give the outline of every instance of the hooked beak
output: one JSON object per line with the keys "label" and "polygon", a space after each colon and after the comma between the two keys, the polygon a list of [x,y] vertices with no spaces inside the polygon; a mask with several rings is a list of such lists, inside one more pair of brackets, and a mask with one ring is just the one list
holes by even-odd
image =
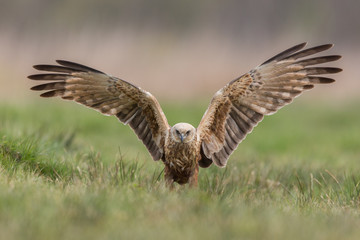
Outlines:
{"label": "hooked beak", "polygon": [[182,143],[183,143],[184,136],[182,135],[184,134],[180,134],[180,138]]}

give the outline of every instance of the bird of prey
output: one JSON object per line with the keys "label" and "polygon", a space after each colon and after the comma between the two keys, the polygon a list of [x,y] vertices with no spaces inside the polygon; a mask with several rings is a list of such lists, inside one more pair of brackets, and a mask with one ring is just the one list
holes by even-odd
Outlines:
{"label": "bird of prey", "polygon": [[155,161],[162,159],[165,166],[164,172],[166,184],[172,187],[174,182],[182,185],[188,183],[192,186],[196,186],[197,182],[199,167],[206,168],[213,163],[219,167],[225,167],[230,156],[239,144],[266,115],[273,114],[282,107],[292,102],[294,98],[306,90],[312,89],[315,84],[333,83],[334,79],[318,75],[338,73],[343,69],[331,67],[312,66],[338,60],[342,57],[338,55],[332,55],[313,57],[314,54],[330,49],[334,45],[328,44],[305,49],[306,43],[301,43],[278,54],[241,76],[233,80],[216,92],[211,101],[197,128],[187,123],[180,123],[170,126],[156,98],[150,93],[126,81],[86,66],[77,63],[61,60],[57,60],[58,65],[35,65],[34,68],[49,73],[30,75],[28,79],[46,81],[46,83],[34,86],[30,89],[46,91],[39,96],[46,97],[60,97],[67,100],[72,100],[98,111],[105,115],[114,115],[123,123],[129,125],[146,147]]}

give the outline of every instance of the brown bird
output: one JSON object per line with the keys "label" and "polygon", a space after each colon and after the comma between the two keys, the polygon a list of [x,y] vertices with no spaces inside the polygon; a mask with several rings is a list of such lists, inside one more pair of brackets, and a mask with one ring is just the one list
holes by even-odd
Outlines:
{"label": "brown bird", "polygon": [[315,65],[338,60],[342,56],[334,55],[306,58],[314,54],[327,50],[334,45],[328,44],[302,50],[307,43],[302,43],[286,50],[269,59],[262,64],[230,82],[221,89],[215,93],[207,110],[202,118],[198,128],[186,123],[180,123],[170,126],[156,98],[150,93],[123,80],[86,66],[63,60],[57,60],[58,65],[34,65],[35,69],[54,73],[36,74],[28,77],[33,80],[47,81],[47,83],[34,86],[31,90],[45,90],[41,97],[60,97],[67,100],[73,100],[88,107],[92,108],[106,115],[114,115],[122,122],[129,125],[144,144],[155,161],[162,159],[165,166],[165,181],[171,187],[174,182],[196,186],[197,182],[199,167],[207,168],[213,163],[219,167],[225,167],[229,157],[239,144],[265,116],[272,114],[282,107],[292,102],[293,99],[304,91],[313,88],[315,84],[332,83],[334,79],[317,76],[324,74],[331,74],[341,72],[341,68],[323,67],[312,67]]}

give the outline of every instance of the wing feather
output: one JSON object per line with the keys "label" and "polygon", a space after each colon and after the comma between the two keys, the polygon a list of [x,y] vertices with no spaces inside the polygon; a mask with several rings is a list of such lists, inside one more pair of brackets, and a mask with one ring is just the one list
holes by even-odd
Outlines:
{"label": "wing feather", "polygon": [[35,65],[34,68],[41,71],[46,71],[50,73],[30,75],[29,78],[36,81],[46,81],[46,83],[40,84],[30,88],[36,91],[46,91],[39,96],[46,97],[54,97],[58,96],[68,100],[73,100],[88,107],[95,109],[105,115],[114,115],[122,122],[129,125],[148,149],[154,160],[158,160],[162,158],[164,150],[164,139],[169,128],[166,118],[157,100],[149,93],[125,81],[115,77],[110,76],[98,70],[80,64],[62,60],[57,60],[58,65]]}
{"label": "wing feather", "polygon": [[262,120],[265,115],[269,115],[274,113],[284,106],[292,102],[292,100],[306,90],[313,88],[315,84],[324,84],[336,81],[331,78],[317,76],[317,75],[339,73],[342,69],[331,67],[307,67],[319,64],[335,61],[342,57],[338,55],[334,55],[315,57],[304,59],[302,58],[327,50],[333,46],[331,43],[302,50],[307,43],[302,43],[286,50],[269,59],[262,64],[240,77],[232,81],[216,93],[213,98],[198,127],[198,133],[202,142],[201,147],[202,158],[199,163],[203,167],[208,167],[213,162],[220,167],[224,167],[229,157],[239,144],[253,129]]}

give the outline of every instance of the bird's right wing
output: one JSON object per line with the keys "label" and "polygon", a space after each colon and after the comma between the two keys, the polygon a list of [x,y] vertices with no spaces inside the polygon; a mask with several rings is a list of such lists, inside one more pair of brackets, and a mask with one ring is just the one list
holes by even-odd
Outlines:
{"label": "bird's right wing", "polygon": [[88,107],[95,109],[105,115],[114,115],[122,122],[129,125],[135,132],[147,148],[154,160],[158,160],[162,158],[164,151],[164,141],[169,128],[167,120],[156,98],[151,94],[125,81],[115,77],[110,76],[104,73],[86,66],[67,61],[57,60],[58,65],[35,65],[34,68],[38,70],[51,72],[53,73],[37,74],[29,76],[30,79],[35,80],[46,81],[46,84],[37,85],[31,88],[33,90],[45,90],[40,96],[45,97],[54,97],[59,96],[64,99],[69,100],[73,100]]}

